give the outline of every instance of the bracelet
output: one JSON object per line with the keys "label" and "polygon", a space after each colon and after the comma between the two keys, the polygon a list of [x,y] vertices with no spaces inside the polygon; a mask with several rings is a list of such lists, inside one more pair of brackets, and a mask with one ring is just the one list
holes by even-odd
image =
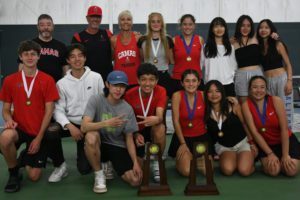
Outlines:
{"label": "bracelet", "polygon": [[248,140],[249,145],[250,144],[254,144],[255,143],[254,139],[249,139],[251,140]]}
{"label": "bracelet", "polygon": [[267,153],[267,156],[271,155],[272,153],[273,155],[273,151],[269,152],[271,153]]}

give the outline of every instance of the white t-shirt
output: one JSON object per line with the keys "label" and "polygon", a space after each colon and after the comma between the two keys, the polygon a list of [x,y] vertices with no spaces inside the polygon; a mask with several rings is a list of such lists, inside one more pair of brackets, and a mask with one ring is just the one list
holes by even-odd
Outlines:
{"label": "white t-shirt", "polygon": [[204,54],[204,48],[202,48],[201,55],[201,59],[200,63],[202,68],[205,68],[205,72],[204,79],[205,83],[206,83],[211,80],[216,80],[220,81],[223,85],[227,85],[233,83],[234,81],[234,76],[235,72],[237,69],[237,63],[235,57],[234,47],[231,44],[232,48],[232,51],[230,55],[228,55],[224,56],[226,50],[224,45],[217,45],[217,47],[218,53],[216,57],[212,58],[207,58]]}

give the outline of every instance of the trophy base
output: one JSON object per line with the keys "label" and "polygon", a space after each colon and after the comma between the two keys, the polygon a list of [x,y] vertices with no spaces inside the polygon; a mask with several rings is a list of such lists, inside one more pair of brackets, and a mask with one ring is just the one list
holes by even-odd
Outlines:
{"label": "trophy base", "polygon": [[206,184],[200,185],[200,184],[198,185],[187,185],[184,192],[186,196],[206,195],[219,195],[219,192],[215,184]]}
{"label": "trophy base", "polygon": [[140,186],[138,193],[138,196],[167,196],[172,195],[171,191],[168,185],[146,185],[148,186],[143,185],[145,186]]}

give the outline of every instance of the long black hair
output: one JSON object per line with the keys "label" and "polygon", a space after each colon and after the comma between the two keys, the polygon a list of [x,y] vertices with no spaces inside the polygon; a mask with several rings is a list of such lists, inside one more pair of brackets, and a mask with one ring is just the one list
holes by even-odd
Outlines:
{"label": "long black hair", "polygon": [[252,38],[254,35],[255,34],[254,25],[253,21],[251,17],[247,15],[243,15],[239,17],[236,23],[235,30],[234,38],[235,36],[235,38],[238,42],[241,47],[242,41],[241,42],[242,35],[240,30],[245,19],[246,19],[250,22],[251,30],[248,36],[250,38]]}
{"label": "long black hair", "polygon": [[220,17],[215,17],[210,24],[208,35],[205,47],[204,48],[204,52],[205,56],[209,58],[213,58],[217,56],[218,53],[217,46],[215,39],[215,34],[214,36],[213,30],[214,26],[219,25],[223,26],[226,29],[222,38],[222,42],[226,50],[224,56],[230,55],[232,51],[231,43],[230,43],[228,34],[228,30],[227,25],[224,19]]}
{"label": "long black hair", "polygon": [[[257,30],[257,37],[259,44],[261,52],[261,54],[266,56],[266,63],[269,64],[279,53],[276,47],[277,42],[279,42],[279,40],[274,40],[271,36],[272,33],[277,33],[277,30],[275,26],[271,20],[269,19],[262,19],[258,25]],[[268,41],[267,39],[268,45],[267,52],[265,52],[265,45],[262,37],[260,36],[259,31],[261,24],[263,23],[266,22],[270,29],[270,34],[268,37]],[[285,44],[281,41],[280,41],[283,45],[284,46],[287,53],[288,53],[288,50]]]}
{"label": "long black hair", "polygon": [[205,85],[204,94],[205,112],[205,122],[207,122],[210,117],[211,112],[212,108],[211,102],[208,99],[208,93],[212,85],[215,85],[220,92],[222,97],[221,96],[220,109],[221,107],[220,112],[221,114],[226,116],[227,117],[229,113],[229,108],[228,103],[229,103],[227,99],[226,98],[224,86],[223,87],[222,83],[217,80],[211,80]]}

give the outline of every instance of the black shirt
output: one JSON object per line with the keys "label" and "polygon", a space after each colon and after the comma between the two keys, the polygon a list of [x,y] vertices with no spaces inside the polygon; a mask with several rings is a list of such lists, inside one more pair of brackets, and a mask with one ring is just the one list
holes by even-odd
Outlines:
{"label": "black shirt", "polygon": [[[64,65],[67,65],[65,58],[65,54],[66,48],[65,44],[55,39],[53,39],[48,42],[41,41],[38,37],[32,40],[36,42],[42,47],[41,49],[41,53],[40,58],[37,64],[38,69],[52,76],[56,83],[59,79],[61,79],[63,75],[63,69],[62,69]],[[18,59],[19,64],[22,61]]]}
{"label": "black shirt", "polygon": [[105,79],[106,81],[107,76],[113,69],[111,58],[111,49],[109,36],[106,30],[99,29],[99,31],[95,34],[94,35],[90,34],[84,30],[78,34],[78,33],[73,36],[71,43],[80,43],[84,45],[86,47],[87,51],[87,59],[85,64],[93,71],[100,73],[104,81]]}

